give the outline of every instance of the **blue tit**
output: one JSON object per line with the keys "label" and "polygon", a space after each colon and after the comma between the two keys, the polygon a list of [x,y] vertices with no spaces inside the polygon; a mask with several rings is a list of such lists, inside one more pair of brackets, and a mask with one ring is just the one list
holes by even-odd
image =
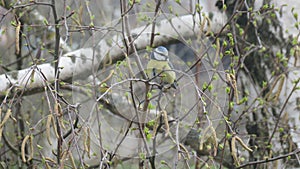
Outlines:
{"label": "blue tit", "polygon": [[160,82],[164,84],[171,84],[172,87],[176,89],[177,85],[176,78],[176,73],[173,71],[174,69],[171,63],[169,62],[168,51],[165,47],[161,46],[160,46],[156,48],[151,52],[150,59],[147,65],[147,70],[146,72],[149,78],[156,77],[156,76],[160,77]]}

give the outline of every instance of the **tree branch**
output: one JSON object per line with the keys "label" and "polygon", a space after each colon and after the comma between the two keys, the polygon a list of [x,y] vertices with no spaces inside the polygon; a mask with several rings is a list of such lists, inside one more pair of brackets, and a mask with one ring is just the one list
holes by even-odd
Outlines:
{"label": "tree branch", "polygon": [[[96,56],[98,57],[93,64],[92,60],[93,52],[93,48],[82,48],[65,54],[59,58],[59,67],[61,67],[60,78],[62,80],[68,80],[74,77],[91,73],[92,68],[98,68],[99,64],[103,64],[106,58],[109,57],[114,61],[119,60],[124,58],[124,52],[122,48],[124,45],[119,36],[115,35],[108,39],[107,38],[100,41],[96,47]],[[48,82],[53,83],[55,79],[54,74],[55,68],[49,63],[45,63],[47,64],[35,65],[22,70],[9,72],[9,73],[0,75],[0,98],[2,98],[8,93],[6,93],[11,86],[15,86],[20,89],[29,90],[44,87],[43,77],[37,72],[42,72]],[[201,33],[200,26],[198,26],[192,31],[191,31],[194,26],[192,25],[194,20],[203,20],[203,18],[193,18],[197,16],[188,15],[177,17],[172,18],[170,23],[169,19],[163,20],[158,25],[157,23],[155,31],[159,34],[156,37],[153,45],[156,46],[170,43],[177,39],[178,33],[185,38],[190,38],[195,36],[196,34]],[[131,30],[131,35],[139,35],[134,41],[134,45],[138,50],[147,48],[145,47],[150,44],[150,38],[152,33],[152,24]],[[221,29],[222,25],[223,19],[220,13],[216,13],[211,22],[211,28],[207,25],[203,26],[205,31],[210,30],[216,34]],[[113,41],[113,45],[107,41]],[[111,33],[107,31],[102,33]]]}

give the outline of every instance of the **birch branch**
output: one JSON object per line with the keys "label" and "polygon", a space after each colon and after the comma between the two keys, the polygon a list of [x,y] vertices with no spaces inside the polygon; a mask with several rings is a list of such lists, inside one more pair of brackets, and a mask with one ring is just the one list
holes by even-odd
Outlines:
{"label": "birch branch", "polygon": [[[64,54],[59,61],[59,68],[61,69],[60,78],[62,81],[71,79],[78,76],[91,74],[92,68],[97,68],[104,63],[106,59],[110,59],[114,61],[124,59],[124,54],[123,47],[125,47],[122,38],[116,34],[110,38],[105,38],[93,47],[83,48]],[[175,40],[182,40],[190,38],[209,31],[213,33],[218,33],[221,29],[224,22],[223,17],[220,13],[216,13],[209,24],[207,21],[205,25],[196,25],[193,23],[201,23],[209,14],[202,15],[200,19],[198,16],[186,15],[163,20],[155,25],[156,35],[154,41],[154,46],[163,45],[170,43]],[[22,70],[9,72],[9,73],[0,75],[0,97],[4,97],[12,87],[17,87],[25,91],[43,87],[47,83],[53,83],[55,78],[54,75],[54,67],[51,62],[46,64],[34,65],[28,68]],[[138,50],[144,49],[150,45],[151,34],[152,28],[152,24],[150,24],[131,30],[131,34],[135,39],[134,44]],[[108,31],[102,33],[112,33]]]}

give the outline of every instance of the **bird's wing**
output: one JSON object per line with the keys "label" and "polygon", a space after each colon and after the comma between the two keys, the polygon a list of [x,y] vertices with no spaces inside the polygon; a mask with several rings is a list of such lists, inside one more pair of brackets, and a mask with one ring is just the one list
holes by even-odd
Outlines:
{"label": "bird's wing", "polygon": [[150,55],[150,59],[154,59],[154,52],[151,52]]}

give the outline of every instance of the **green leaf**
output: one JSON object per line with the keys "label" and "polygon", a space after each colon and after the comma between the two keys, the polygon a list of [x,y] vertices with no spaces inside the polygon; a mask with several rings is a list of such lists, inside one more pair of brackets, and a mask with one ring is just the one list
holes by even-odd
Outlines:
{"label": "green leaf", "polygon": [[229,139],[232,137],[232,134],[228,133],[226,133],[226,138]]}
{"label": "green leaf", "polygon": [[227,94],[229,94],[231,90],[231,88],[230,87],[226,87],[225,90]]}
{"label": "green leaf", "polygon": [[148,109],[151,109],[149,110],[154,109],[155,109],[155,106],[153,104],[149,103],[148,105]]}
{"label": "green leaf", "polygon": [[147,98],[151,98],[152,97],[152,93],[150,92],[147,93]]}
{"label": "green leaf", "polygon": [[66,6],[66,10],[70,11],[71,9],[71,7],[70,6]]}
{"label": "green leaf", "polygon": [[48,26],[49,24],[47,20],[45,19],[44,18],[43,23]]}
{"label": "green leaf", "polygon": [[147,124],[150,126],[154,126],[155,122],[155,120],[150,120]]}

